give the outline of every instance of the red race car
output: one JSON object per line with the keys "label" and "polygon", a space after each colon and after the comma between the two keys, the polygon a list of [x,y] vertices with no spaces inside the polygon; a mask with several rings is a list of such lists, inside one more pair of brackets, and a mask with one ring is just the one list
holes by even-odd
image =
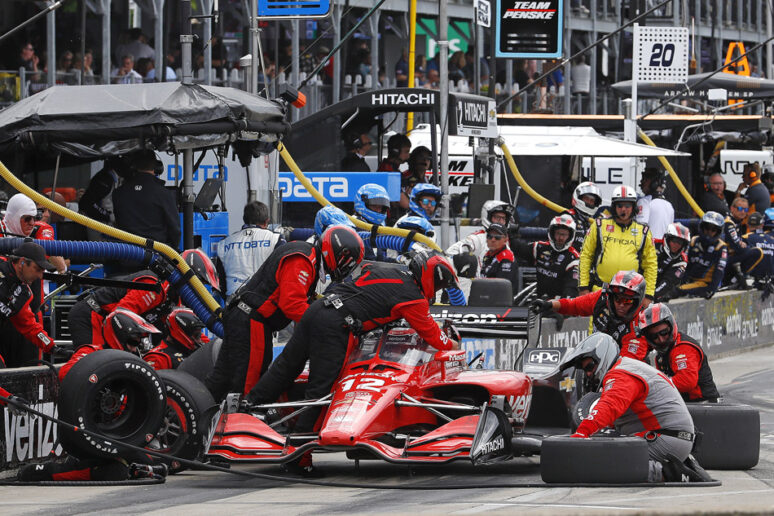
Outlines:
{"label": "red race car", "polygon": [[[331,394],[320,400],[292,401],[252,407],[251,411],[285,410],[285,415],[270,426],[254,414],[236,412],[238,405],[233,398],[226,400],[212,422],[207,456],[234,462],[281,463],[295,459],[305,452],[314,450],[345,451],[350,459],[378,458],[394,463],[444,463],[459,459],[467,459],[479,464],[511,458],[514,454],[535,451],[534,440],[520,436],[531,403],[532,383],[528,376],[520,372],[470,369],[463,351],[436,352],[409,327],[393,327],[388,330],[377,330],[364,336],[352,352]],[[308,406],[327,406],[319,432],[313,434],[286,434],[274,429],[293,419],[293,413]]]}

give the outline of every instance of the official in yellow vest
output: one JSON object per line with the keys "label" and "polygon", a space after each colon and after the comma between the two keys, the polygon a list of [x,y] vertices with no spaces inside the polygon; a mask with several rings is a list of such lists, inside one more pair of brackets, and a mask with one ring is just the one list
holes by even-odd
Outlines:
{"label": "official in yellow vest", "polygon": [[592,289],[596,290],[611,280],[615,273],[622,270],[638,270],[646,279],[646,306],[652,300],[657,279],[657,255],[648,226],[635,222],[634,217],[637,197],[633,187],[621,186],[614,189],[611,204],[611,217],[597,218],[591,226],[584,242],[580,258],[579,294],[586,293]]}

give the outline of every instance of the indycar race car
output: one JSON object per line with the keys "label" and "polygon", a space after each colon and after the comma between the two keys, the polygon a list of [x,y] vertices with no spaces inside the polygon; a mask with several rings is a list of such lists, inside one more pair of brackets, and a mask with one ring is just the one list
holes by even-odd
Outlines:
{"label": "indycar race car", "polygon": [[[531,402],[532,382],[525,374],[513,371],[470,369],[463,351],[435,351],[410,328],[398,326],[373,331],[361,338],[359,344],[351,353],[331,394],[320,400],[291,401],[252,407],[248,413],[238,413],[233,399],[227,399],[213,420],[207,453],[209,457],[232,462],[282,463],[296,459],[306,452],[316,450],[345,451],[350,459],[376,458],[395,463],[444,463],[465,458],[477,464],[507,459],[534,448],[529,439],[521,442],[520,437]],[[328,407],[318,432],[311,434],[295,434],[278,431],[299,411],[311,406]],[[269,424],[255,414],[277,409],[294,411]]]}

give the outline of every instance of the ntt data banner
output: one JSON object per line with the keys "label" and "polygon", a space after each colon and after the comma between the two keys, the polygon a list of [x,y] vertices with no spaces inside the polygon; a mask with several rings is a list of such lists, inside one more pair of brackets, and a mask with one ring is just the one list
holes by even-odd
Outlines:
{"label": "ntt data banner", "polygon": [[[332,202],[353,202],[357,191],[360,187],[368,183],[373,183],[383,186],[387,191],[391,201],[398,201],[400,197],[400,173],[396,172],[389,173],[385,172],[366,173],[360,172],[306,172],[305,175],[318,191],[327,199]],[[281,192],[283,202],[317,202],[292,172],[279,172],[278,188]]]}
{"label": "ntt data banner", "polygon": [[498,0],[496,12],[496,57],[507,58],[556,58],[562,56],[563,16],[563,0],[533,1]]}

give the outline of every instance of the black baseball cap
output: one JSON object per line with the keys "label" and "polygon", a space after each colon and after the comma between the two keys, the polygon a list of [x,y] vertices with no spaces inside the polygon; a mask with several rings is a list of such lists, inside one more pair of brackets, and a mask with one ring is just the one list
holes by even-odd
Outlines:
{"label": "black baseball cap", "polygon": [[52,271],[57,268],[47,261],[45,250],[42,246],[33,242],[26,242],[21,245],[12,251],[12,255],[21,258],[26,258],[34,262],[44,270]]}
{"label": "black baseball cap", "polygon": [[750,225],[757,226],[762,224],[764,218],[762,214],[758,212],[754,212],[748,216],[748,225]]}
{"label": "black baseball cap", "polygon": [[487,234],[498,234],[502,235],[507,236],[507,229],[502,224],[496,223],[491,223],[487,229]]}

